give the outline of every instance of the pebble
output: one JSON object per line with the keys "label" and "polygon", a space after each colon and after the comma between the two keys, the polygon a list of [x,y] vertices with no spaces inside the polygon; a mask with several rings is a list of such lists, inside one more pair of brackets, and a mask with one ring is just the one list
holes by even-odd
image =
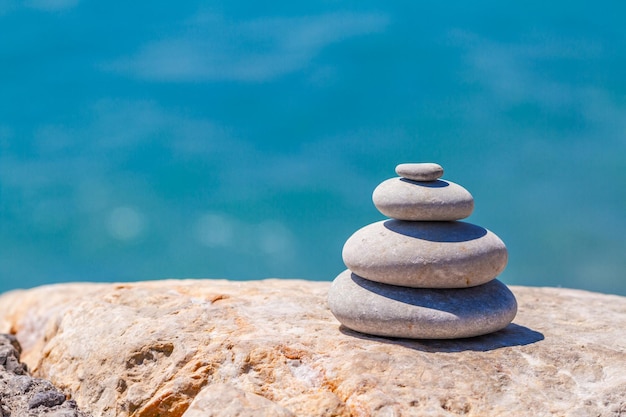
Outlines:
{"label": "pebble", "polygon": [[508,259],[507,247],[494,233],[482,227],[465,222],[414,222],[395,220],[385,220],[368,225],[355,232],[345,243],[342,254],[345,265],[356,274],[371,281],[414,288],[462,288],[480,285],[493,279],[504,270]]}
{"label": "pebble", "polygon": [[474,207],[474,200],[472,196],[464,187],[449,181],[439,180],[427,182],[419,182],[397,177],[386,180],[378,185],[374,191],[372,197],[375,206],[383,214],[394,219],[416,221],[444,221],[459,220],[470,216]]}
{"label": "pebble", "polygon": [[328,301],[330,309],[339,322],[349,329],[368,334],[380,336],[425,339],[446,339],[478,336],[502,329],[508,325],[516,315],[517,305],[515,298],[509,289],[497,279],[483,285],[464,289],[424,289],[406,288],[373,282],[360,277],[347,269],[335,279],[330,289]]}
{"label": "pebble", "polygon": [[395,171],[401,177],[417,181],[433,181],[439,178],[443,175],[443,169],[439,164],[433,163],[406,163],[397,165]]}
{"label": "pebble", "polygon": [[50,408],[64,403],[66,399],[65,395],[61,392],[54,389],[53,390],[47,391],[39,392],[33,395],[33,397],[29,400],[28,405],[29,409],[31,409],[43,406],[43,407]]}

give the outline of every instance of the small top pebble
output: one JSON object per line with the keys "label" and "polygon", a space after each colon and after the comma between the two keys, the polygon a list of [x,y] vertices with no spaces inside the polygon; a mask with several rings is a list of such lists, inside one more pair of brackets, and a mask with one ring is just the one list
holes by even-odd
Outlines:
{"label": "small top pebble", "polygon": [[398,176],[411,180],[420,181],[435,181],[443,175],[443,168],[439,165],[435,163],[406,163],[397,165],[395,170]]}

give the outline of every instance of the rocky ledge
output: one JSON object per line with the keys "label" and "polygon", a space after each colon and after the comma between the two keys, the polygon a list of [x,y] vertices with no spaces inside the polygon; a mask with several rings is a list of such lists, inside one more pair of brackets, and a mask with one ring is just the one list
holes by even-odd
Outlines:
{"label": "rocky ledge", "polygon": [[89,417],[78,409],[76,403],[72,400],[67,399],[65,394],[52,385],[49,381],[29,376],[26,365],[20,362],[21,347],[15,336],[7,334],[0,334],[0,417],[18,416],[41,417]]}
{"label": "rocky ledge", "polygon": [[7,293],[0,296],[0,331],[16,335],[23,348],[22,359],[36,377],[48,379],[85,410],[96,416],[156,417],[161,416],[500,416],[626,416],[626,297],[555,288],[510,287],[520,306],[515,320],[504,329],[486,336],[442,341],[396,339],[368,336],[341,327],[327,307],[329,283],[292,280],[272,280],[241,282],[217,280],[171,280],[122,284],[63,284]]}

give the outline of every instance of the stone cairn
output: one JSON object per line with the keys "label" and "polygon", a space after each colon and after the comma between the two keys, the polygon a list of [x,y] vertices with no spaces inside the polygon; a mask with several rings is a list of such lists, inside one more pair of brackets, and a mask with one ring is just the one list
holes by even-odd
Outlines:
{"label": "stone cairn", "polygon": [[506,327],[516,315],[517,304],[514,296],[504,284],[495,279],[505,268],[508,257],[504,243],[491,231],[470,223],[458,221],[469,216],[473,211],[474,203],[472,195],[460,185],[439,178],[443,175],[442,167],[434,163],[398,164],[395,172],[400,176],[383,181],[373,192],[373,202],[381,213],[391,218],[368,225],[355,232],[346,242],[343,249],[343,260],[348,268],[334,280],[329,292],[329,307],[337,319],[347,328],[367,334],[390,337],[426,339],[445,339],[471,337],[490,333]]}

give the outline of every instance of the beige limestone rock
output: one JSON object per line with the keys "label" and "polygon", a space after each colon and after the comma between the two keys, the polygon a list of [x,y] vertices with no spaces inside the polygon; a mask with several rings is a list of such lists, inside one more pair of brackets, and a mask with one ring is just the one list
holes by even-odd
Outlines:
{"label": "beige limestone rock", "polygon": [[568,289],[511,287],[520,305],[515,321],[499,332],[475,338],[445,341],[420,341],[366,336],[340,327],[328,309],[326,299],[330,283],[289,280],[234,282],[219,280],[170,280],[121,284],[63,284],[7,293],[0,296],[0,331],[15,333],[23,346],[22,358],[36,375],[51,380],[95,416],[233,416],[262,415],[335,416],[620,416],[626,415],[626,298]]}
{"label": "beige limestone rock", "polygon": [[184,417],[215,417],[227,415],[229,416],[252,417],[296,417],[293,413],[273,402],[259,395],[239,389],[227,384],[221,383],[215,383],[207,386],[200,391],[184,414]]}

